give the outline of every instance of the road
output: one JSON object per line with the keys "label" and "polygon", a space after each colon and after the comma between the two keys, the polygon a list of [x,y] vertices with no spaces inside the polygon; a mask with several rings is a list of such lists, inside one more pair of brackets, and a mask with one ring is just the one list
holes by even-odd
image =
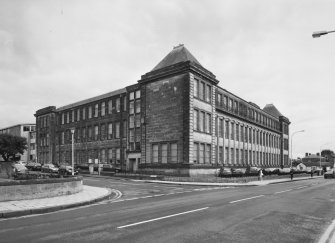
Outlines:
{"label": "road", "polygon": [[0,242],[317,242],[325,230],[335,217],[334,203],[335,201],[334,180],[317,179],[276,184],[266,186],[231,188],[167,185],[107,179],[85,178],[85,184],[90,185],[110,187],[121,191],[124,195],[119,199],[101,202],[93,205],[46,214],[0,220]]}

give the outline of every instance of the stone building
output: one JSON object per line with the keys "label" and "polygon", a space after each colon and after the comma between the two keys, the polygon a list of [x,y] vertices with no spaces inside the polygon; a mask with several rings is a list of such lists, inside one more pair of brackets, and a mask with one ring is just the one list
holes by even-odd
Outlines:
{"label": "stone building", "polygon": [[276,167],[288,165],[289,144],[288,139],[290,121],[278,111],[274,105],[268,105],[263,109],[251,102],[246,101],[219,86],[215,75],[202,66],[198,61],[182,44],[172,50],[168,55],[149,72],[143,75],[136,84],[105,94],[58,108],[52,106],[37,110],[36,115],[39,162],[65,163],[71,161],[71,128],[74,129],[74,145],[75,163],[79,164],[97,161],[132,171],[139,171],[153,173],[188,175],[211,173],[222,164],[233,167],[257,166],[262,167]]}
{"label": "stone building", "polygon": [[[36,135],[35,128],[36,128],[35,124],[25,123],[23,124],[19,124],[12,126],[0,129],[0,134],[10,134],[16,136],[25,137],[27,140],[27,148],[22,155],[16,155],[18,156],[20,161],[28,162],[31,161],[35,161],[36,159],[36,143],[35,145],[36,139]],[[0,155],[0,160],[2,159]]]}

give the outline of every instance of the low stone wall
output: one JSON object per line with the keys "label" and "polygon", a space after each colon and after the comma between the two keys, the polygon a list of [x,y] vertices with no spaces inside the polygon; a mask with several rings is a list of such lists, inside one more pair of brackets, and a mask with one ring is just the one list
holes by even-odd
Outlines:
{"label": "low stone wall", "polygon": [[52,197],[77,193],[83,190],[82,177],[75,177],[73,178],[67,178],[45,179],[32,180],[20,181],[16,181],[0,182],[0,201],[23,200]]}

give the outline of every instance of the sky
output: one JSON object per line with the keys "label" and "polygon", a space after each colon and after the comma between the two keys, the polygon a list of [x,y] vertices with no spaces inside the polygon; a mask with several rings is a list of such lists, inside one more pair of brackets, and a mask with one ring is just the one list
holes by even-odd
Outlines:
{"label": "sky", "polygon": [[306,132],[296,133],[292,138],[292,157],[303,157],[306,152],[315,153],[323,149],[335,149],[335,113],[333,109],[335,102],[334,92],[335,84],[335,33],[312,39],[312,32],[323,30],[335,30],[335,2],[331,0],[194,0],[52,0],[0,0],[0,129],[21,123],[35,123],[34,113],[39,109],[49,106],[62,106],[99,95],[134,84],[146,73],[153,69],[176,45],[183,44],[191,52],[204,67],[216,75],[220,86],[245,100],[253,102],[262,108],[267,104],[274,104],[280,112],[291,120],[290,133],[304,129]]}

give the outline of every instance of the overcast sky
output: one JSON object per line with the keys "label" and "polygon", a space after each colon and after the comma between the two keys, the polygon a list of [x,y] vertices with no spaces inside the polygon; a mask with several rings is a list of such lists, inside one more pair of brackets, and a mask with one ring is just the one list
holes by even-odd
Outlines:
{"label": "overcast sky", "polygon": [[115,90],[136,83],[142,75],[149,71],[178,44],[183,43],[205,68],[213,72],[220,81],[219,85],[245,100],[254,102],[262,108],[267,104],[273,103],[282,114],[291,120],[290,132],[304,129],[305,133],[296,134],[293,139],[293,156],[303,156],[305,152],[316,153],[321,147],[335,150],[335,119],[334,101],[335,81],[335,33],[316,39],[311,38],[312,31],[323,30],[335,30],[335,2],[331,0],[270,0],[139,0],[135,1],[119,0],[91,0],[42,0],[38,1],[0,0],[0,128],[22,123],[35,123],[34,114],[37,109],[52,105],[58,107]]}

